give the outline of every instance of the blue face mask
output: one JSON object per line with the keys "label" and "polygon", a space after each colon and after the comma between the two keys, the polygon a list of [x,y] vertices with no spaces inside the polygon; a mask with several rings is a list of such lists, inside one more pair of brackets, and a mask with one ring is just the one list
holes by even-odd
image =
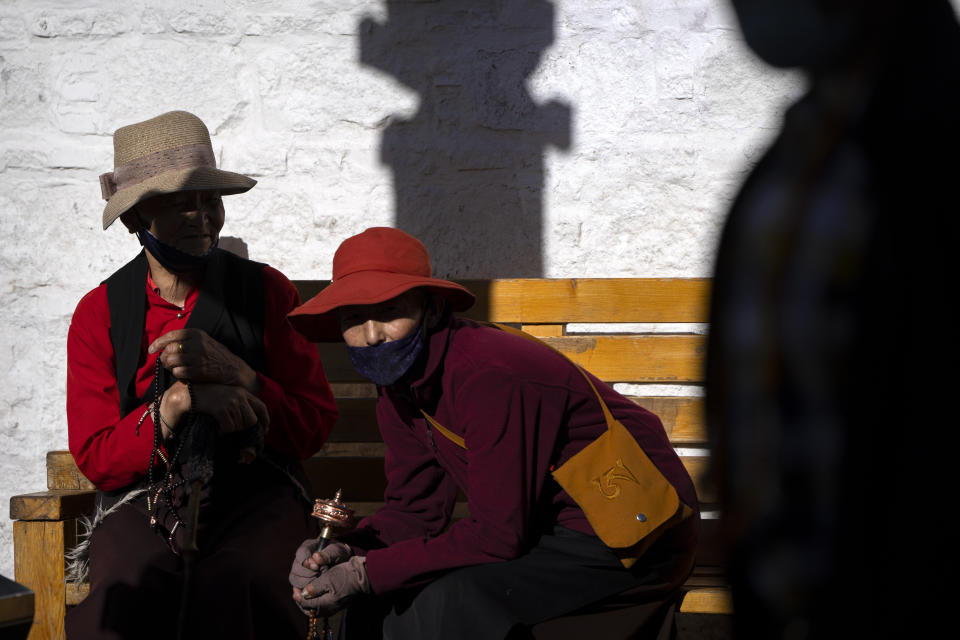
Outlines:
{"label": "blue face mask", "polygon": [[182,251],[173,246],[163,242],[146,229],[142,229],[136,233],[141,243],[157,260],[163,267],[174,273],[182,273],[195,270],[207,263],[218,243],[219,237],[203,255],[195,255]]}
{"label": "blue face mask", "polygon": [[401,339],[366,347],[348,347],[349,356],[357,372],[379,386],[387,386],[394,383],[410,370],[424,348],[423,332],[423,319],[420,324],[410,335]]}

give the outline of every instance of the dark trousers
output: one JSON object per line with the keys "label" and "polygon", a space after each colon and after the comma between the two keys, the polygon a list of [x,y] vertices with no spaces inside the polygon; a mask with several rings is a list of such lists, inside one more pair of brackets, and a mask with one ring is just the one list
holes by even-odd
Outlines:
{"label": "dark trousers", "polygon": [[[293,602],[287,575],[297,547],[305,538],[316,535],[316,526],[296,488],[278,472],[260,463],[215,476],[213,504],[201,511],[200,551],[194,565],[184,636],[188,638],[305,638],[308,620]],[[67,636],[78,640],[127,638],[175,640],[183,583],[183,562],[150,527],[143,500],[124,505],[107,517],[92,535],[90,554],[90,595],[66,616]]]}
{"label": "dark trousers", "polygon": [[[630,571],[624,568],[618,559],[599,539],[558,526],[549,534],[543,535],[529,553],[511,561],[472,566],[450,572],[417,591],[361,599],[351,606],[344,615],[340,640],[384,640],[430,639],[489,640],[508,638],[574,638],[596,640],[619,638],[671,638],[675,631],[673,616],[677,590],[693,565],[693,550],[664,539],[655,544]],[[564,616],[577,611],[576,619]]]}

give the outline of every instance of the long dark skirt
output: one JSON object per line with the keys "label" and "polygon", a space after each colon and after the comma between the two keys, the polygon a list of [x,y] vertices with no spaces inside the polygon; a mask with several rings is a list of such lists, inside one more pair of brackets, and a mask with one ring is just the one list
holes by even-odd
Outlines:
{"label": "long dark skirt", "polygon": [[[677,590],[692,568],[694,551],[688,543],[679,543],[679,536],[669,536],[655,544],[631,570],[625,570],[614,554],[596,538],[557,526],[550,534],[544,535],[529,553],[512,561],[479,565],[452,571],[415,592],[364,598],[350,607],[344,616],[340,640],[365,640],[382,637],[386,640],[423,639],[494,640],[506,638],[587,638],[594,640],[613,638],[670,638],[675,634],[674,612]],[[694,528],[698,523],[691,521],[683,527]],[[576,619],[565,616],[576,611]]]}
{"label": "long dark skirt", "polygon": [[[316,535],[316,524],[298,490],[279,471],[258,463],[215,475],[214,499],[209,508],[202,509],[198,544],[200,550],[194,566],[185,637],[190,638],[304,638],[308,621],[293,601],[287,577],[296,548],[305,538]],[[156,638],[174,640],[183,585],[183,562],[149,526],[143,499],[121,506],[98,526],[91,537],[90,558],[91,594],[66,616],[67,636],[75,639]]]}

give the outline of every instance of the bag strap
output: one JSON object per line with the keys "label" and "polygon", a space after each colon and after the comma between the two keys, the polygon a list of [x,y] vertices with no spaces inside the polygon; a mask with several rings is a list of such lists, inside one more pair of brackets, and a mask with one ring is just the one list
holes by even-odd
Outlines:
{"label": "bag strap", "polygon": [[451,431],[442,425],[426,412],[422,409],[420,409],[421,412],[432,427],[435,429],[445,437],[461,448],[466,449],[465,439]]}
{"label": "bag strap", "polygon": [[483,324],[494,327],[511,334],[526,338],[539,344],[551,350],[561,356],[569,362],[581,373],[600,403],[608,429],[610,429],[616,421],[613,417],[607,405],[600,395],[591,379],[580,365],[574,362],[565,354],[534,336],[515,328],[505,324],[490,322],[480,322]]}
{"label": "bag strap", "polygon": [[[553,347],[532,335],[505,324],[481,321],[480,324],[496,328],[507,333],[525,338],[535,342],[559,354],[569,362],[581,373],[600,403],[608,430],[612,429],[616,421],[611,412],[590,378],[581,366],[574,362],[567,356]],[[449,440],[461,448],[466,449],[465,439],[446,428],[437,421],[424,410],[419,410],[432,427]]]}

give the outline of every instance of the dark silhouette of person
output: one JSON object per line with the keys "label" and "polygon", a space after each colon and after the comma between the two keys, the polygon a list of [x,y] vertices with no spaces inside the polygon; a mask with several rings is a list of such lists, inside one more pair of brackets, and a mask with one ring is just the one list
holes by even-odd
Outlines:
{"label": "dark silhouette of person", "polygon": [[542,53],[553,41],[554,6],[543,0],[445,0],[441,2],[387,2],[388,20],[382,24],[366,18],[360,26],[360,62],[385,71],[420,95],[419,108],[411,119],[392,118],[384,131],[381,158],[394,171],[396,227],[421,239],[433,255],[435,273],[443,277],[542,276],[544,151],[548,144],[567,149],[570,143],[570,107],[559,103],[537,104],[524,85],[537,66]]}
{"label": "dark silhouette of person", "polygon": [[811,78],[808,92],[786,113],[781,134],[745,182],[726,220],[716,262],[707,370],[707,413],[714,446],[738,638],[931,637],[950,619],[955,537],[950,515],[955,474],[939,451],[952,453],[957,442],[955,417],[949,404],[957,350],[949,335],[938,336],[957,286],[954,255],[958,212],[955,195],[960,137],[960,26],[948,1],[907,2],[902,0],[733,0],[748,45],[771,65],[803,68]]}

